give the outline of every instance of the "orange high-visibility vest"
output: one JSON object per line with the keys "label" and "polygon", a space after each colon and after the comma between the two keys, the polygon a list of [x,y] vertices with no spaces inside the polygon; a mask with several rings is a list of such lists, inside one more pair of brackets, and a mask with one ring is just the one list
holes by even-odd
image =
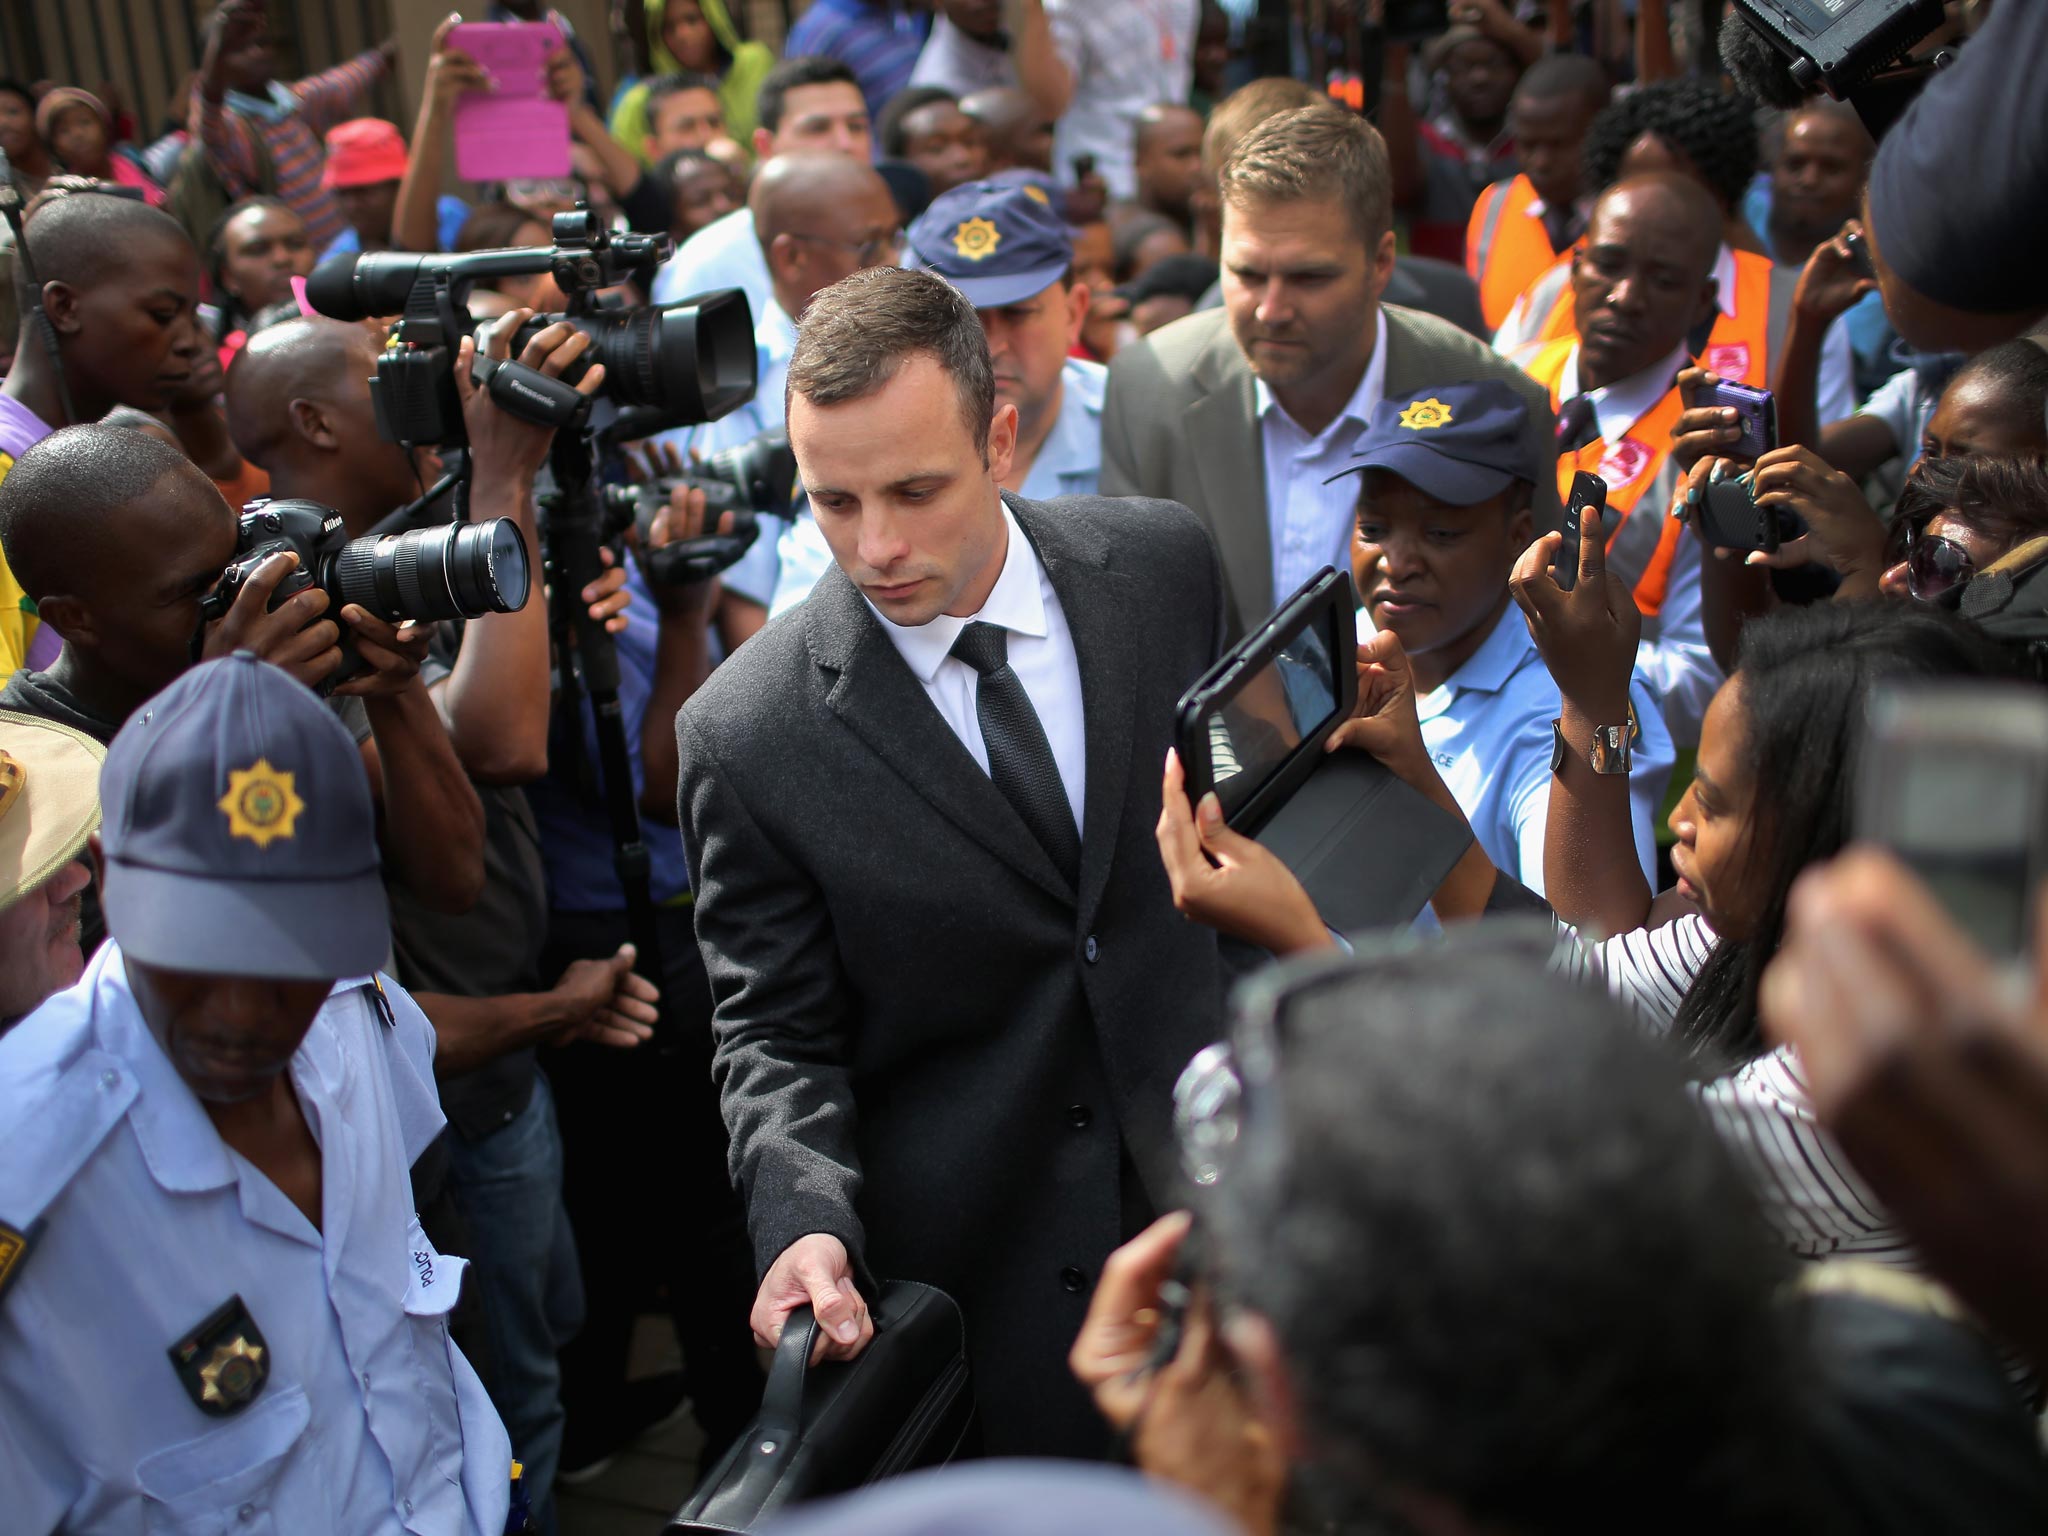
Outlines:
{"label": "orange high-visibility vest", "polygon": [[[1560,502],[1568,501],[1573,476],[1581,471],[1597,472],[1607,485],[1607,508],[1620,519],[1607,544],[1610,568],[1632,582],[1636,605],[1645,616],[1657,616],[1668,593],[1670,574],[1686,530],[1664,507],[1642,502],[1668,458],[1676,425],[1683,408],[1675,383],[1650,410],[1636,420],[1621,441],[1610,446],[1597,437],[1578,451],[1558,455],[1557,471]],[[1554,410],[1561,406],[1560,385],[1565,366],[1579,343],[1575,334],[1525,347],[1514,361],[1550,393]]]}
{"label": "orange high-visibility vest", "polygon": [[[1773,342],[1772,262],[1757,253],[1738,250],[1732,252],[1736,273],[1733,309],[1722,308],[1699,359],[1701,365],[1725,380],[1768,388]],[[1576,319],[1567,254],[1552,271],[1544,272],[1529,288],[1537,299],[1549,295],[1549,308],[1534,340],[1544,342],[1576,337]],[[1534,294],[1541,284],[1543,294]]]}
{"label": "orange high-visibility vest", "polygon": [[1524,173],[1494,184],[1480,194],[1468,225],[1465,258],[1468,272],[1479,286],[1483,316],[1489,329],[1498,329],[1518,295],[1559,259],[1542,218],[1528,212],[1538,198],[1532,183]]}

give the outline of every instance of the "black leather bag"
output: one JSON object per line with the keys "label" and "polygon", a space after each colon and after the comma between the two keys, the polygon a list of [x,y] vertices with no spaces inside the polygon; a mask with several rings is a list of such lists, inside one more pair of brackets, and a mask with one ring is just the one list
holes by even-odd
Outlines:
{"label": "black leather bag", "polygon": [[792,1312],[776,1350],[759,1415],[702,1482],[666,1528],[666,1536],[697,1532],[745,1533],[790,1504],[853,1489],[888,1476],[945,1463],[961,1451],[974,1415],[961,1313],[952,1298],[929,1285],[885,1281],[871,1310],[876,1335],[857,1360],[808,1366],[818,1327],[810,1307]]}

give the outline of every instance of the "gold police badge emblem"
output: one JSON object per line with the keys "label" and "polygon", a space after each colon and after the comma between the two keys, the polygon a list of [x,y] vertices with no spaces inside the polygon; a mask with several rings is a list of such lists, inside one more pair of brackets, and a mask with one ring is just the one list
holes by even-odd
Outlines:
{"label": "gold police badge emblem", "polygon": [[227,1416],[246,1406],[266,1383],[271,1366],[267,1343],[239,1295],[233,1296],[169,1351],[174,1367],[189,1396],[203,1412],[216,1416]]}
{"label": "gold police badge emblem", "polygon": [[1438,428],[1451,423],[1453,418],[1450,408],[1437,398],[1431,397],[1413,403],[1402,411],[1399,419],[1401,427],[1411,430],[1426,430]]}
{"label": "gold police badge emblem", "polygon": [[294,837],[296,818],[306,807],[295,791],[293,773],[275,769],[265,758],[259,758],[250,768],[231,771],[228,789],[216,805],[227,815],[231,837],[248,839],[261,847],[267,847],[272,841]]}
{"label": "gold police badge emblem", "polygon": [[956,230],[953,242],[956,253],[964,259],[979,262],[994,254],[1002,239],[1001,233],[991,220],[979,216],[963,221]]}

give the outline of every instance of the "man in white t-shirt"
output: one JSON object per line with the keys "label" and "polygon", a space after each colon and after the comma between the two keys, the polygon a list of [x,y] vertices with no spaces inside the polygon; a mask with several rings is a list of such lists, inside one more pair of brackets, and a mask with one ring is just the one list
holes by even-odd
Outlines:
{"label": "man in white t-shirt", "polygon": [[1041,0],[1052,43],[1052,58],[1034,57],[1019,38],[1016,60],[1020,85],[1057,113],[1056,166],[1063,179],[1073,180],[1072,165],[1076,156],[1090,155],[1113,195],[1126,200],[1135,195],[1134,136],[1138,116],[1148,105],[1186,102],[1192,78],[1192,52],[1199,19],[1199,0],[1125,0],[1113,5],[1097,0]]}

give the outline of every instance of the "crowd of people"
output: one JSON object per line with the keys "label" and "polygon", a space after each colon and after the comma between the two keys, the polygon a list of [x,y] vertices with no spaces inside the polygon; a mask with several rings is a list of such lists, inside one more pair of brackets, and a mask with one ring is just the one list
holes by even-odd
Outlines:
{"label": "crowd of people", "polygon": [[[367,113],[397,42],[289,82],[263,0],[221,0],[161,133],[76,84],[0,82],[0,1519],[9,1531],[555,1532],[561,1493],[686,1412],[712,1467],[761,1411],[767,1353],[808,1307],[824,1361],[864,1357],[885,1281],[923,1281],[959,1304],[975,1413],[962,1461],[791,1513],[787,1531],[2015,1532],[2048,1530],[2048,912],[2048,764],[1986,748],[2048,727],[2048,283],[2029,239],[2048,204],[2032,63],[2048,53],[2048,10],[2016,0],[1904,6],[1881,80],[1829,80],[1722,0],[1458,0],[1436,10],[1375,0],[809,0],[771,49],[728,0],[621,3],[604,39],[527,0],[470,19],[552,26],[543,76],[572,173],[450,182],[467,102],[503,92],[450,17],[434,30],[410,125]],[[1183,762],[1182,694],[1332,568],[1355,603],[1357,704],[1326,740],[1431,805],[1462,849],[1411,922],[1340,932],[1293,867]],[[1882,746],[1887,709],[1970,699],[1979,733]],[[641,1373],[634,1334],[649,1313],[672,1322],[682,1370]],[[696,317],[635,352],[622,313],[666,304]],[[752,376],[704,409],[661,395],[664,379]],[[361,276],[420,259],[409,301]]]}

